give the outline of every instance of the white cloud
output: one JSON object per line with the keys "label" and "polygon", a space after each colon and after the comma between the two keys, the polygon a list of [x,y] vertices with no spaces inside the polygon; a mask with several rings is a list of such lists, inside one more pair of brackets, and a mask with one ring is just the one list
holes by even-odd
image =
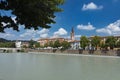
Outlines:
{"label": "white cloud", "polygon": [[48,36],[48,34],[46,32],[45,34],[41,34],[40,37],[41,38],[47,38]]}
{"label": "white cloud", "polygon": [[9,40],[13,40],[15,37],[15,35],[10,33],[0,33],[0,38],[8,39]]}
{"label": "white cloud", "polygon": [[[16,17],[11,17],[11,18],[16,24],[16,19],[15,21]],[[3,26],[5,26],[11,23],[6,23],[2,22]]]}
{"label": "white cloud", "polygon": [[[21,39],[27,40],[34,39],[35,40],[40,38],[44,38],[48,37],[48,34],[49,30],[48,29],[44,29],[43,27],[43,29],[39,31],[37,30],[32,29],[30,30],[26,30],[26,32],[20,35]],[[38,37],[37,38],[37,36],[38,36]]]}
{"label": "white cloud", "polygon": [[80,35],[75,35],[75,38],[80,38],[82,36]]}
{"label": "white cloud", "polygon": [[2,22],[3,27],[4,26],[8,25],[8,23],[6,23]]}
{"label": "white cloud", "polygon": [[84,24],[77,25],[77,28],[80,30],[94,30],[96,28],[94,26],[89,23],[87,24],[89,25],[82,25]]}
{"label": "white cloud", "polygon": [[83,11],[88,10],[99,10],[103,8],[103,6],[99,5],[101,6],[99,6],[92,2],[91,2],[87,4],[84,4],[82,8]]}
{"label": "white cloud", "polygon": [[118,20],[115,22],[110,24],[104,28],[98,29],[95,31],[98,33],[104,33],[110,35],[119,35],[120,33],[120,20]]}
{"label": "white cloud", "polygon": [[47,38],[48,37],[49,29],[47,29],[43,28],[43,29],[37,32],[40,36],[40,38]]}
{"label": "white cloud", "polygon": [[[48,29],[44,29],[44,28],[40,30],[28,29],[27,29],[23,32],[18,32],[12,30],[12,28],[7,28],[6,30],[5,28],[5,33],[0,33],[0,38],[4,38],[10,40],[17,40],[15,39],[24,40],[31,40],[29,39],[38,40],[40,38],[45,38],[49,36],[49,30]],[[25,27],[21,26],[19,27],[23,27],[19,29],[21,30],[22,31],[22,29]],[[3,22],[3,24],[4,24],[4,23]]]}
{"label": "white cloud", "polygon": [[13,19],[12,20],[16,23],[17,21],[16,20],[16,16],[15,16],[11,18]]}
{"label": "white cloud", "polygon": [[20,34],[20,38],[25,40],[29,40],[34,38],[36,35],[36,31],[33,29],[29,30],[26,30],[26,32],[22,34]]}
{"label": "white cloud", "polygon": [[44,34],[49,32],[49,30],[44,28],[36,33],[40,34]]}
{"label": "white cloud", "polygon": [[101,28],[102,29],[97,29],[96,32],[99,33],[110,34],[111,34],[111,31],[109,29]]}
{"label": "white cloud", "polygon": [[54,37],[58,37],[67,35],[67,31],[63,28],[60,28],[58,31],[54,32],[53,38]]}

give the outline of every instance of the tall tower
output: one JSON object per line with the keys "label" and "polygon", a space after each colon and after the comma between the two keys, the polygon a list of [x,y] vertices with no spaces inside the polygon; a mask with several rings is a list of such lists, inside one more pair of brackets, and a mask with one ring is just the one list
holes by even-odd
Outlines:
{"label": "tall tower", "polygon": [[71,40],[74,41],[75,39],[74,32],[74,28],[72,26],[71,35]]}

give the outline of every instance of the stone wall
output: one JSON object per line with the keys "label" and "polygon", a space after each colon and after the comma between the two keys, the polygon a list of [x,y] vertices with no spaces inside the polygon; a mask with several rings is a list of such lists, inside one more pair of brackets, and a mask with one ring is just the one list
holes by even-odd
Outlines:
{"label": "stone wall", "polygon": [[120,56],[120,50],[94,50],[96,51],[92,50],[66,50],[52,49],[43,49],[39,50],[28,50],[31,52],[40,52],[53,53],[61,53],[66,54],[64,53],[71,54],[84,54],[89,55],[87,54],[96,55],[101,55],[114,56]]}

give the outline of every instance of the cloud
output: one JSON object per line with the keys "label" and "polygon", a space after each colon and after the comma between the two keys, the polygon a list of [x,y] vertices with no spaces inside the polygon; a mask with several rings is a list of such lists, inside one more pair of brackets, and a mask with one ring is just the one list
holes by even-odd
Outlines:
{"label": "cloud", "polygon": [[48,37],[49,29],[47,29],[43,28],[43,29],[37,32],[40,36],[40,38],[47,38]]}
{"label": "cloud", "polygon": [[49,32],[49,30],[44,28],[36,33],[40,34],[44,34]]}
{"label": "cloud", "polygon": [[80,38],[82,36],[80,35],[75,35],[75,38]]}
{"label": "cloud", "polygon": [[96,32],[99,33],[104,33],[110,35],[119,35],[120,33],[120,20],[115,21],[117,22],[111,23],[107,26],[105,28],[97,29]]}
{"label": "cloud", "polygon": [[14,34],[8,33],[0,33],[0,38],[8,39],[9,40],[13,40],[16,36]]}
{"label": "cloud", "polygon": [[3,26],[5,26],[9,24],[10,23],[7,23],[1,22]]}
{"label": "cloud", "polygon": [[67,31],[63,28],[60,28],[58,31],[54,32],[53,38],[54,37],[58,37],[67,35]]}
{"label": "cloud", "polygon": [[83,11],[90,10],[99,10],[103,8],[103,6],[99,5],[101,6],[99,6],[92,2],[91,2],[87,4],[84,4],[82,8]]}
{"label": "cloud", "polygon": [[96,28],[94,26],[89,23],[87,24],[89,25],[82,25],[84,24],[77,25],[77,29],[82,30],[94,30]]}
{"label": "cloud", "polygon": [[111,34],[111,31],[109,29],[101,28],[102,29],[97,29],[96,32],[99,33],[110,34]]}
{"label": "cloud", "polygon": [[[11,17],[11,18],[16,24],[16,19],[15,21],[16,17]],[[3,26],[5,26],[11,23],[6,23],[2,22]]]}
{"label": "cloud", "polygon": [[16,20],[16,16],[12,17],[11,17],[14,22],[16,23],[17,21]]}
{"label": "cloud", "polygon": [[[25,39],[25,40],[30,40],[30,39],[33,39],[35,40],[40,38],[45,38],[48,37],[48,32],[50,31],[48,29],[44,29],[44,28],[42,30],[38,31],[38,30],[31,29],[31,30],[26,30],[26,32],[20,35],[20,36],[22,39]],[[37,37],[37,36],[39,36]],[[40,37],[38,38],[38,37]]]}
{"label": "cloud", "polygon": [[20,34],[20,38],[25,40],[29,40],[34,38],[36,35],[36,31],[33,29],[29,30],[25,30],[27,31],[22,34]]}
{"label": "cloud", "polygon": [[47,32],[46,34],[44,34],[40,35],[40,38],[47,38],[48,36]]}
{"label": "cloud", "polygon": [[[23,32],[24,31],[20,32],[17,32],[12,30],[12,28],[7,29],[9,28],[5,29],[5,33],[0,33],[0,38],[4,38],[10,40],[17,40],[15,39],[24,40],[31,40],[29,39],[38,40],[40,38],[47,38],[49,35],[49,30],[48,29],[44,29],[44,28],[40,30],[28,29],[27,29]],[[22,27],[21,30],[23,29],[23,26],[20,27]],[[3,24],[4,24],[4,23],[3,22]]]}

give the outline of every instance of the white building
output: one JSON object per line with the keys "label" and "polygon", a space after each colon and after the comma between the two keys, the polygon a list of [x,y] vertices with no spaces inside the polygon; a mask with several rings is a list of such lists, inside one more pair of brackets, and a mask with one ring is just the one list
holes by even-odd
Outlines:
{"label": "white building", "polygon": [[20,41],[16,41],[15,44],[16,48],[21,48],[22,42]]}

